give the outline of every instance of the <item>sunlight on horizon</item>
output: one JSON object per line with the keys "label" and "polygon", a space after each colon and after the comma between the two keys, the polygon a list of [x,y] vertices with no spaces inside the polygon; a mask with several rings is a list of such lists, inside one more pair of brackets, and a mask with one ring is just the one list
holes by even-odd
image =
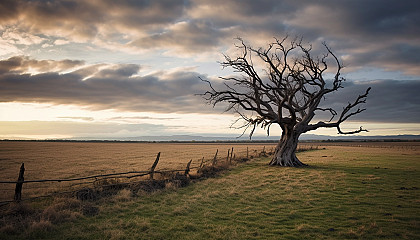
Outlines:
{"label": "sunlight on horizon", "polygon": [[[136,112],[107,110],[91,110],[87,108],[73,105],[58,105],[39,103],[0,103],[0,139],[68,139],[81,137],[86,138],[116,138],[150,136],[192,135],[217,136],[224,136],[228,135],[237,136],[242,135],[243,129],[230,128],[236,117],[229,113],[198,114]],[[356,136],[420,134],[420,126],[416,123],[393,124],[389,123],[357,122],[345,122],[342,128],[344,130],[354,130],[362,126],[370,131],[366,133],[359,134]],[[326,135],[335,137],[339,136],[335,128],[331,129],[320,129],[306,133],[308,134]],[[279,126],[273,125],[269,135],[273,137],[282,135]],[[266,130],[257,128],[254,136],[266,136]],[[248,136],[249,130],[243,135]]]}

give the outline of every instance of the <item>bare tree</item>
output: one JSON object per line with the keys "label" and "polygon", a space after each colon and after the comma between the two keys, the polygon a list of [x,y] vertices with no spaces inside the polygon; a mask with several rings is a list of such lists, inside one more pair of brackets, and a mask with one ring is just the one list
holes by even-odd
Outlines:
{"label": "bare tree", "polygon": [[[271,124],[278,124],[282,130],[282,134],[272,159],[269,165],[292,166],[306,166],[296,156],[296,152],[299,136],[303,133],[320,128],[336,128],[339,134],[353,134],[368,131],[361,127],[355,131],[343,132],[339,125],[351,117],[364,111],[358,106],[366,101],[370,88],[363,94],[358,96],[355,101],[350,103],[339,113],[332,108],[322,108],[318,106],[328,93],[339,90],[345,80],[340,74],[343,66],[337,57],[325,43],[322,43],[326,51],[322,56],[312,56],[312,46],[305,47],[299,39],[289,40],[287,37],[281,40],[277,39],[265,49],[261,48],[256,49],[244,43],[242,39],[238,38],[240,44],[235,47],[241,52],[238,57],[232,58],[225,54],[225,61],[220,64],[225,68],[232,68],[239,75],[220,77],[224,84],[223,90],[218,90],[209,80],[202,80],[209,84],[210,89],[202,95],[210,104],[229,103],[227,111],[235,111],[245,123],[237,128],[251,129],[250,134],[251,138],[257,125],[265,129],[268,135]],[[314,116],[319,111],[327,112],[332,115],[329,120],[312,123]],[[325,77],[328,68],[327,63],[335,67],[332,80],[328,81]]]}

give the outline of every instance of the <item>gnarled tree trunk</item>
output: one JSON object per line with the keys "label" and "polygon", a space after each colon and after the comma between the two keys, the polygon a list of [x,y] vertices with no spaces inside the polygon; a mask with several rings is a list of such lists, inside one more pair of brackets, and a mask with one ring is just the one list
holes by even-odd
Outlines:
{"label": "gnarled tree trunk", "polygon": [[308,166],[301,162],[296,156],[296,152],[298,143],[298,139],[301,133],[296,132],[292,130],[287,131],[283,131],[282,136],[275,150],[274,156],[269,165],[275,165],[282,166],[293,167]]}

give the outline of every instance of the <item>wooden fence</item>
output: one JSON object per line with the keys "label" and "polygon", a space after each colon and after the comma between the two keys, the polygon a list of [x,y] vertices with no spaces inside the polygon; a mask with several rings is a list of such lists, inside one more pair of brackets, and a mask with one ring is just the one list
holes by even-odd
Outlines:
{"label": "wooden fence", "polygon": [[[15,184],[15,191],[14,195],[13,200],[3,201],[0,202],[0,206],[6,204],[13,202],[18,202],[22,201],[22,192],[24,184],[35,183],[58,182],[65,182],[80,181],[85,180],[94,179],[93,183],[94,182],[101,180],[112,178],[125,178],[129,179],[137,177],[141,177],[149,175],[149,181],[154,179],[156,173],[163,175],[163,174],[174,173],[181,173],[185,176],[189,176],[191,170],[196,169],[198,173],[202,169],[207,166],[213,168],[219,164],[219,160],[223,160],[223,158],[218,157],[218,148],[213,158],[206,161],[202,158],[199,166],[191,167],[192,159],[189,161],[184,169],[162,170],[155,170],[158,163],[160,159],[161,153],[158,153],[155,160],[149,170],[145,171],[133,171],[114,173],[93,175],[89,176],[73,178],[61,179],[52,179],[30,180],[24,180],[25,166],[22,162],[19,172],[17,181],[0,181],[1,184]],[[232,146],[228,151],[225,163],[230,164],[235,160],[240,160],[234,153],[234,149]],[[265,145],[263,149],[259,154],[256,149],[254,152],[254,156],[261,156],[266,154]],[[241,158],[242,160],[249,159],[252,154],[249,153],[249,150],[247,146],[246,155]],[[45,196],[41,196],[25,199],[26,200],[37,199],[35,198],[51,196],[47,195]]]}

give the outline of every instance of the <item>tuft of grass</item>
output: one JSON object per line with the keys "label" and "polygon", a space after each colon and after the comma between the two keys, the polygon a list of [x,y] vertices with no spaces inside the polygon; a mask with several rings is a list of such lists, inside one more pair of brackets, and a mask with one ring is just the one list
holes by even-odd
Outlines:
{"label": "tuft of grass", "polygon": [[52,229],[52,223],[50,221],[41,219],[42,220],[32,222],[30,226],[29,230],[31,233],[36,232],[44,232],[48,231]]}
{"label": "tuft of grass", "polygon": [[[420,167],[419,151],[393,148],[376,150],[360,147],[332,146],[323,150],[302,152],[297,156],[311,167],[293,168],[271,167],[267,165],[268,158],[254,159],[207,179],[173,191],[158,191],[151,194],[145,194],[127,201],[104,201],[96,215],[82,217],[70,222],[65,222],[46,231],[37,232],[36,238],[49,239],[420,239],[420,181],[418,174]],[[33,236],[27,233],[13,235],[14,239],[23,239]],[[8,238],[8,233],[0,233],[0,238]]]}
{"label": "tuft of grass", "polygon": [[120,190],[114,197],[113,195],[113,199],[117,201],[118,202],[124,201],[128,201],[132,199],[133,195],[132,191],[129,189],[124,189]]}
{"label": "tuft of grass", "polygon": [[22,238],[38,239],[47,232],[53,229],[55,225],[74,221],[84,216],[92,216],[98,213],[98,207],[89,202],[82,202],[73,198],[51,198],[45,200],[29,203],[25,202],[13,203],[0,210],[0,239],[14,238],[20,236],[25,236]]}
{"label": "tuft of grass", "polygon": [[35,212],[35,209],[30,205],[26,203],[22,202],[23,203],[11,203],[5,211],[5,216],[18,217],[19,217],[23,218],[32,214]]}

